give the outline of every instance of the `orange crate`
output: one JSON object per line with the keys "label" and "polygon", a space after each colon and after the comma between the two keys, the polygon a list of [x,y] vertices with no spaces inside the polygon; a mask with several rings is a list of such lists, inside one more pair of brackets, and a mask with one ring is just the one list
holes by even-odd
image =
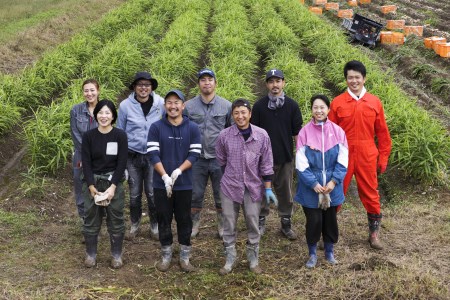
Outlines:
{"label": "orange crate", "polygon": [[326,4],[327,2],[327,0],[313,0],[313,5],[317,5],[315,6],[319,5],[322,6]]}
{"label": "orange crate", "polygon": [[403,33],[398,32],[394,32],[392,33],[393,35],[393,44],[403,45],[405,40],[404,35]]}
{"label": "orange crate", "polygon": [[422,35],[423,37],[423,26],[404,26],[404,33],[406,36],[412,34],[414,34],[421,37]]}
{"label": "orange crate", "polygon": [[339,11],[338,9],[338,14],[337,14],[339,18],[352,18],[353,16],[353,10],[351,9],[340,9]]}
{"label": "orange crate", "polygon": [[380,34],[380,42],[383,44],[392,44],[393,38],[392,32],[388,31],[381,31]]}
{"label": "orange crate", "polygon": [[300,0],[298,1],[302,4],[304,4],[305,0]]}
{"label": "orange crate", "polygon": [[339,3],[335,2],[329,2],[331,3],[326,3],[325,5],[325,9],[328,10],[337,10],[335,11],[339,10]]}
{"label": "orange crate", "polygon": [[390,30],[399,29],[403,29],[405,24],[405,20],[387,20],[386,28]]}
{"label": "orange crate", "polygon": [[309,7],[309,11],[315,14],[321,15],[322,13],[322,7]]}
{"label": "orange crate", "polygon": [[396,5],[384,5],[386,6],[381,6],[381,8],[380,8],[382,13],[384,14],[391,13],[396,13],[397,7]]}
{"label": "orange crate", "polygon": [[434,37],[429,37],[424,39],[424,45],[427,49],[428,48],[432,49],[433,40],[436,38],[440,38],[436,36],[432,36]]}
{"label": "orange crate", "polygon": [[356,0],[351,0],[353,1],[348,1],[347,4],[352,7],[354,7],[358,6],[358,4]]}
{"label": "orange crate", "polygon": [[447,43],[446,38],[441,37],[437,37],[433,39],[432,40],[432,48],[437,54],[437,44],[442,43]]}
{"label": "orange crate", "polygon": [[362,4],[370,4],[371,2],[371,0],[359,0],[359,3]]}
{"label": "orange crate", "polygon": [[440,43],[439,45],[438,43],[438,48],[439,52],[438,54],[442,57],[446,58],[450,58],[450,43]]}

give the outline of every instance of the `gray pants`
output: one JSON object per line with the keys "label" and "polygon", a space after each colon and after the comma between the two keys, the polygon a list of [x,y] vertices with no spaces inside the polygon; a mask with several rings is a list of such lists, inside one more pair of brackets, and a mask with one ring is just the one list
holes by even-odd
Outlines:
{"label": "gray pants", "polygon": [[242,205],[247,228],[248,244],[258,244],[260,239],[260,233],[258,225],[259,215],[261,207],[261,201],[253,202],[251,199],[249,191],[245,188],[244,197],[244,202],[241,204],[233,201],[222,193],[220,193],[222,205],[223,220],[224,228],[223,238],[224,246],[227,247],[235,244],[237,235],[236,229],[237,221],[239,214],[240,208]]}
{"label": "gray pants", "polygon": [[[287,163],[278,165],[274,165],[274,172],[272,184],[273,189],[278,201],[278,208],[279,216],[291,216],[292,212],[293,203],[292,194],[293,170],[293,162],[289,162]],[[262,201],[262,205],[261,209],[260,216],[269,216],[269,208],[266,203],[266,201]]]}

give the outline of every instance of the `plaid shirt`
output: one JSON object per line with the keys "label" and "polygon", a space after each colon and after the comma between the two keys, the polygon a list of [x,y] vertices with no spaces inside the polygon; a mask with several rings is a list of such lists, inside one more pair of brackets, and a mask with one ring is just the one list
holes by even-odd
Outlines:
{"label": "plaid shirt", "polygon": [[221,191],[229,198],[238,203],[243,203],[244,197],[244,192],[246,188],[249,190],[251,198],[253,202],[261,201],[264,194],[264,184],[262,176],[273,174],[273,161],[272,150],[269,136],[265,130],[257,126],[251,125],[251,136],[245,141],[236,125],[230,127],[221,131],[217,140],[216,147],[216,158],[220,166],[225,166],[224,174],[221,180]]}

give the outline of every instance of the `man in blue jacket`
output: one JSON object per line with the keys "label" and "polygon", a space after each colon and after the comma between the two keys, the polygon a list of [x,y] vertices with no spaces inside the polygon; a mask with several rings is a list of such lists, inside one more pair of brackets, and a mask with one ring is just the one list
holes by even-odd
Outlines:
{"label": "man in blue jacket", "polygon": [[129,88],[134,91],[121,103],[119,109],[117,127],[123,130],[127,133],[128,141],[128,149],[127,170],[129,174],[128,182],[130,193],[130,207],[131,229],[126,239],[132,239],[137,235],[142,215],[142,193],[144,189],[148,203],[148,211],[150,219],[150,229],[151,235],[154,239],[158,239],[158,225],[156,217],[156,212],[153,193],[153,167],[147,155],[147,145],[148,133],[151,125],[155,122],[161,119],[164,112],[164,100],[154,92],[158,86],[158,82],[147,72],[137,72]]}
{"label": "man in blue jacket", "polygon": [[180,258],[179,263],[182,270],[186,272],[191,272],[195,270],[189,261],[191,249],[192,220],[190,215],[192,196],[192,166],[201,153],[201,136],[197,125],[182,114],[185,107],[183,94],[178,90],[172,90],[165,96],[165,108],[167,112],[165,117],[151,126],[148,139],[148,151],[151,162],[154,166],[154,182],[153,182],[161,248],[162,259],[157,265],[157,269],[164,272],[169,269],[172,257],[172,250],[173,236],[171,228],[173,214],[176,220],[178,241],[180,245]]}

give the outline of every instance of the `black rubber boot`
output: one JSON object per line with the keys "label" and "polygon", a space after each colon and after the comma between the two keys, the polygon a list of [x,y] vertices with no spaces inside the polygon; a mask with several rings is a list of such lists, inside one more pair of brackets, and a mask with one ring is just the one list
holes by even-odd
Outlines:
{"label": "black rubber boot", "polygon": [[281,219],[281,231],[285,237],[286,237],[290,240],[295,240],[297,239],[297,235],[296,234],[291,228],[291,217],[289,216],[282,216]]}
{"label": "black rubber boot", "polygon": [[95,267],[96,263],[97,246],[98,240],[98,236],[96,235],[90,235],[84,234],[84,237],[86,249],[86,255],[84,263],[86,267],[91,268],[91,267]]}
{"label": "black rubber boot", "polygon": [[382,214],[368,214],[369,236],[369,240],[370,246],[374,249],[381,250],[383,249],[383,245],[381,243],[379,239],[379,231],[381,223],[382,215]]}
{"label": "black rubber boot", "polygon": [[110,236],[111,252],[112,257],[111,262],[111,267],[115,269],[121,268],[123,266],[122,257],[122,250],[124,235],[123,233],[120,233],[116,234],[111,234]]}

